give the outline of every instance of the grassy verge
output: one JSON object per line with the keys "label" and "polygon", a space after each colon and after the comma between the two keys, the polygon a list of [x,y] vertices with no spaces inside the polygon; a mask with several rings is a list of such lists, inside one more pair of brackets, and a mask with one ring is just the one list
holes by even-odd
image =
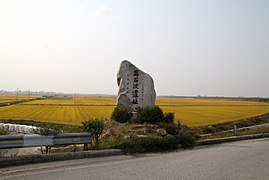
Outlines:
{"label": "grassy verge", "polygon": [[[258,134],[269,133],[269,127],[258,127],[260,128],[253,129],[249,129],[242,131],[238,131],[237,136],[250,135]],[[199,138],[199,140],[211,139],[220,138],[230,137],[234,136],[234,133],[230,132],[226,132],[228,133],[223,133],[213,134],[212,136],[208,136]]]}
{"label": "grassy verge", "polygon": [[[192,146],[194,142],[193,135],[197,135],[197,140],[210,139],[228,137],[234,136],[233,132],[223,133],[219,133],[220,131],[225,130],[232,129],[235,123],[238,127],[238,128],[247,126],[260,124],[269,122],[269,114],[267,114],[262,116],[250,118],[245,120],[236,122],[219,124],[210,126],[209,130],[212,131],[213,135],[208,137],[199,137],[199,135],[204,133],[206,127],[202,127],[192,128],[191,132],[192,136],[188,135],[179,136],[181,137],[169,135],[165,137],[161,137],[155,136],[154,132],[148,133],[147,125],[141,125],[126,123],[118,123],[114,121],[105,121],[105,129],[116,128],[116,133],[111,136],[102,138],[100,144],[97,146],[91,146],[90,150],[104,149],[108,149],[117,148],[129,153],[133,153],[154,152],[175,150],[180,146],[184,148],[187,148]],[[46,126],[56,127],[66,133],[81,132],[80,126],[64,125],[63,124],[47,123],[31,121],[19,120],[12,121],[12,120],[1,121],[1,122],[10,123],[29,125],[41,127]],[[243,131],[238,131],[238,136],[254,134],[269,133],[269,127],[262,127],[254,129],[247,129]],[[52,152],[69,152],[82,151],[84,146],[75,145],[71,146],[56,148],[58,147],[52,148]],[[137,136],[141,134],[146,135],[145,137]]]}
{"label": "grassy verge", "polygon": [[217,124],[210,126],[193,127],[192,130],[193,133],[197,135],[206,134],[213,134],[233,129],[234,125],[236,125],[238,129],[239,128],[251,126],[258,125],[266,123],[269,123],[269,113],[268,113],[261,115],[248,118],[241,120],[230,122],[223,123]]}

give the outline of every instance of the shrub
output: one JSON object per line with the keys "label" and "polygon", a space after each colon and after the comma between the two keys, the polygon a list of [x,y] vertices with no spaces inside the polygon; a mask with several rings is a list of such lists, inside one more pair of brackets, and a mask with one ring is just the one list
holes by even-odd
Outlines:
{"label": "shrub", "polygon": [[162,138],[163,137],[152,136],[142,137],[132,136],[129,140],[125,140],[113,146],[116,148],[122,149],[129,152],[154,152],[168,150],[172,150],[177,148],[178,146],[178,142],[176,137],[172,136],[170,138],[170,136]]}
{"label": "shrub", "polygon": [[215,128],[215,132],[213,129],[213,133],[221,131],[225,131],[233,129],[233,125],[224,125],[222,126],[217,126],[213,128]]}
{"label": "shrub", "polygon": [[132,116],[132,115],[131,111],[127,108],[115,107],[113,113],[112,111],[111,119],[121,123],[129,122],[131,120]]}
{"label": "shrub", "polygon": [[104,130],[105,126],[105,124],[103,120],[95,119],[90,119],[90,120],[82,122],[82,129],[86,132],[90,133],[92,136],[92,144],[96,145],[97,146],[99,145],[100,139],[101,136]]}
{"label": "shrub", "polygon": [[37,129],[36,128],[33,132],[37,134],[46,135],[55,135],[61,133],[62,133],[62,131],[58,126],[50,125],[42,124],[44,125],[40,125]]}
{"label": "shrub", "polygon": [[137,119],[138,123],[142,123],[140,124],[147,123],[159,123],[163,121],[164,117],[164,115],[162,109],[157,106],[156,106],[153,108],[147,107],[143,108],[138,108],[137,115]]}
{"label": "shrub", "polygon": [[5,135],[9,134],[9,131],[8,130],[4,128],[0,128],[0,135]]}
{"label": "shrub", "polygon": [[217,130],[213,127],[209,126],[205,127],[202,129],[202,130],[204,134],[214,134],[216,131]]}
{"label": "shrub", "polygon": [[[9,134],[9,131],[7,129],[1,128],[0,129],[0,135],[5,135]],[[0,149],[0,157],[2,157],[9,151],[7,149]]]}
{"label": "shrub", "polygon": [[175,114],[174,116],[175,113],[173,112],[174,113],[170,112],[167,112],[169,113],[164,113],[163,122],[166,123],[173,123],[174,121]]}
{"label": "shrub", "polygon": [[166,123],[168,124],[164,124],[164,128],[168,134],[175,135],[177,135],[179,133],[178,129],[178,125],[177,125],[174,123]]}
{"label": "shrub", "polygon": [[181,143],[182,148],[190,148],[194,146],[195,142],[194,136],[193,138],[190,133],[184,133],[179,136],[177,136],[178,142],[180,145]]}

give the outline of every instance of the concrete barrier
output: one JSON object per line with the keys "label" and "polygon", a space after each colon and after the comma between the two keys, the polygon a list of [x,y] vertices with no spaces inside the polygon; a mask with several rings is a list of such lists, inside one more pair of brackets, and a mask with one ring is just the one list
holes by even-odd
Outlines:
{"label": "concrete barrier", "polygon": [[27,134],[31,133],[29,134],[33,133],[33,130],[38,128],[36,126],[32,126],[17,124],[4,123],[0,123],[0,128],[3,128],[8,130],[12,132],[25,133],[29,133]]}
{"label": "concrete barrier", "polygon": [[27,164],[40,163],[56,161],[60,161],[76,159],[90,158],[105,157],[109,156],[122,155],[123,153],[121,150],[117,149],[110,149],[106,150],[90,151],[76,152],[62,153],[50,154],[32,155],[18,156],[10,157],[6,157],[0,158],[0,167],[14,166]]}

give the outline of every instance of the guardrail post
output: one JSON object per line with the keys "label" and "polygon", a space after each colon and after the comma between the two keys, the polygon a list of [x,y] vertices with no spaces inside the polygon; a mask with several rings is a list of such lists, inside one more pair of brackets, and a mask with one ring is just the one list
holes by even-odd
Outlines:
{"label": "guardrail post", "polygon": [[89,144],[85,143],[83,149],[85,151],[89,150],[88,145]]}
{"label": "guardrail post", "polygon": [[237,136],[237,126],[235,124],[234,127],[233,131],[235,136]]}

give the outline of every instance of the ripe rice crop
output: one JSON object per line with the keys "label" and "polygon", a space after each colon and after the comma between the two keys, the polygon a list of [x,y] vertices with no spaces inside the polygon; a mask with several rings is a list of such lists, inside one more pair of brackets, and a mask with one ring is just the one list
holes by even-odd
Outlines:
{"label": "ripe rice crop", "polygon": [[255,105],[269,105],[268,103],[264,103],[251,101],[235,100],[231,99],[219,99],[201,98],[162,98],[162,97],[156,99],[156,104],[160,106],[236,106]]}
{"label": "ripe rice crop", "polygon": [[57,106],[37,105],[11,105],[13,106],[0,107],[0,119],[24,120],[34,120],[44,122],[49,122],[63,124],[78,125],[83,121],[87,120],[91,118],[110,118],[110,115],[114,108],[113,106]]}
{"label": "ripe rice crop", "polygon": [[[86,120],[93,118],[103,118],[110,119],[110,116],[116,104],[116,97],[114,96],[103,97],[99,96],[74,96],[55,96],[55,97],[43,100],[37,100],[10,106],[0,107],[0,119],[26,120],[30,120],[55,123],[77,125]],[[166,112],[175,112],[176,122],[178,118],[182,123],[191,126],[199,126],[210,125],[224,122],[233,121],[259,115],[264,114],[269,112],[269,104],[256,102],[221,99],[175,98],[156,98],[156,105],[158,105]]]}
{"label": "ripe rice crop", "polygon": [[22,104],[27,104],[40,105],[44,104],[45,105],[51,104],[52,105],[115,105],[116,103],[116,97],[114,96],[102,97],[104,96],[78,96],[72,97],[74,96],[70,96],[66,97],[61,97],[63,98],[55,97],[43,100],[37,100],[24,103]]}
{"label": "ripe rice crop", "polygon": [[165,112],[175,112],[175,115],[176,119],[180,119],[180,122],[189,126],[202,126],[215,124],[233,121],[242,119],[259,115],[264,114],[269,112],[269,106],[254,106],[248,105],[250,106],[177,106],[179,107],[160,106],[164,111]]}
{"label": "ripe rice crop", "polygon": [[32,95],[28,96],[27,94],[18,94],[18,97],[17,94],[0,94],[0,103],[6,103],[13,102],[19,100],[17,101],[24,100],[33,99],[41,97],[40,95]]}

